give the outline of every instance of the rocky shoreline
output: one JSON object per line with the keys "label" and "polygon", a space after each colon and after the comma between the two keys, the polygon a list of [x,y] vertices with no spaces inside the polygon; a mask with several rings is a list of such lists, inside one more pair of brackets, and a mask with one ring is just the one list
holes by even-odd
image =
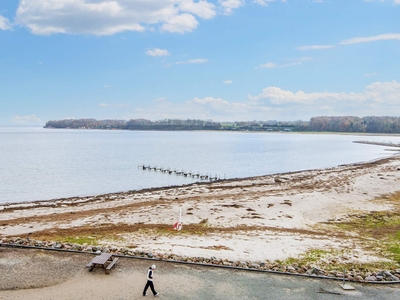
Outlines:
{"label": "rocky shoreline", "polygon": [[64,243],[48,241],[41,241],[18,237],[0,238],[0,246],[9,247],[32,247],[41,249],[79,252],[86,253],[99,253],[104,252],[122,256],[177,262],[189,263],[201,265],[208,265],[228,267],[244,269],[252,269],[256,270],[307,276],[314,277],[344,279],[347,281],[377,283],[400,283],[400,269],[373,271],[362,271],[357,269],[353,269],[346,272],[335,270],[326,271],[313,265],[299,265],[295,263],[288,265],[283,265],[276,262],[265,261],[261,262],[249,261],[234,261],[226,259],[218,259],[214,257],[207,258],[203,257],[194,257],[182,256],[165,253],[165,254],[139,251],[128,248],[109,247],[84,245],[69,243]]}

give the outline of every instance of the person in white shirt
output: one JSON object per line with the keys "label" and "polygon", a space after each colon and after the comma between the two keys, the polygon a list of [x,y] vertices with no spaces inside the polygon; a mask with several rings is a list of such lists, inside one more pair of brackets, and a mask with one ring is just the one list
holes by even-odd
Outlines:
{"label": "person in white shirt", "polygon": [[147,288],[148,290],[149,286],[154,296],[158,296],[160,294],[155,291],[155,290],[153,282],[154,276],[154,271],[156,268],[157,267],[153,264],[154,265],[150,266],[147,274],[147,282],[143,291],[143,296],[146,296]]}

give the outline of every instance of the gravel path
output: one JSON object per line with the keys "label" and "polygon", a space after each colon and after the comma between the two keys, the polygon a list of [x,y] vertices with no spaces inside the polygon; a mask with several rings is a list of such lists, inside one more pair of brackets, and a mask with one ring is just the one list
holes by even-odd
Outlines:
{"label": "gravel path", "polygon": [[[84,266],[92,259],[91,255],[27,249],[0,248],[0,300],[28,299],[32,300],[63,299],[122,299],[142,299],[141,293],[144,285],[149,261],[121,258],[108,276],[99,268],[89,272]],[[340,289],[338,281],[323,280],[232,270],[182,265],[163,262],[156,262],[155,283],[156,288],[161,295],[160,299],[307,299],[400,299],[400,285],[380,286],[365,285],[352,283],[356,290],[347,292]]]}

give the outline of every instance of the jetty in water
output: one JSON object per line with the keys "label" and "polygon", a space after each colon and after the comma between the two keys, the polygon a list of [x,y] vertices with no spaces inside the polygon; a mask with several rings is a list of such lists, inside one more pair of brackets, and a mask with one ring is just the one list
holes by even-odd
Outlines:
{"label": "jetty in water", "polygon": [[397,144],[389,142],[382,142],[366,141],[353,141],[353,143],[367,144],[372,145],[385,146],[389,147],[393,147],[400,148],[400,144]]}
{"label": "jetty in water", "polygon": [[139,169],[146,170],[158,171],[171,175],[173,174],[182,176],[187,177],[198,178],[201,180],[207,180],[212,181],[221,180],[221,177],[216,175],[214,176],[207,174],[202,174],[199,172],[190,172],[192,171],[187,172],[182,170],[183,171],[178,171],[177,169],[173,169],[154,166],[148,165],[143,164],[138,166]]}

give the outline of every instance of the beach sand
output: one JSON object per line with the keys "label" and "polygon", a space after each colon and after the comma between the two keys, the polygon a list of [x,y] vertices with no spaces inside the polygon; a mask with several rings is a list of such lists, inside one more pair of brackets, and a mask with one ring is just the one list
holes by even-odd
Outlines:
{"label": "beach sand", "polygon": [[[99,243],[112,249],[122,247],[145,252],[180,255],[190,257],[212,257],[238,261],[273,261],[296,257],[312,249],[335,249],[348,251],[353,262],[370,262],[382,260],[374,252],[365,250],[360,239],[354,232],[336,232],[323,226],[323,224],[346,220],[349,216],[360,215],[373,211],[391,211],[394,204],[380,199],[381,195],[386,195],[400,191],[400,156],[395,156],[372,162],[353,164],[318,170],[311,170],[232,180],[193,184],[188,186],[159,188],[102,195],[4,205],[0,205],[0,237],[27,237],[37,240],[45,239],[50,240],[60,237],[76,238],[83,237],[96,239]],[[181,208],[183,229],[178,232],[171,230],[178,217]]]}

